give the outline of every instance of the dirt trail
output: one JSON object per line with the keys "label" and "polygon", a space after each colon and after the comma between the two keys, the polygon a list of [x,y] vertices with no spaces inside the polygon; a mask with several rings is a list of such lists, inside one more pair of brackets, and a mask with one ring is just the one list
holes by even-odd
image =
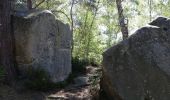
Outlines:
{"label": "dirt trail", "polygon": [[1,85],[3,86],[0,86],[0,100],[90,100],[89,87],[90,86],[84,86],[79,88],[75,87],[77,88],[70,88],[69,90],[63,89],[59,91],[56,91],[52,93],[39,92],[35,91],[27,91],[19,92],[15,90],[15,89],[5,85]]}
{"label": "dirt trail", "polygon": [[88,68],[87,66],[87,73],[86,75],[80,76],[77,78],[75,78],[75,82],[70,84],[66,87],[64,89],[52,91],[50,92],[42,92],[26,90],[22,91],[15,91],[17,90],[6,85],[0,85],[0,100],[91,100],[92,95],[91,94],[91,84],[94,82],[90,82],[90,78],[91,78],[93,74],[95,77],[96,70],[99,70],[89,66]]}

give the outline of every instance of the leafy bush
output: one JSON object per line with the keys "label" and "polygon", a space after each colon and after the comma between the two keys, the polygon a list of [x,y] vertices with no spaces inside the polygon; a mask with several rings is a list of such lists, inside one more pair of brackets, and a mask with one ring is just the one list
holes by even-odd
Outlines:
{"label": "leafy bush", "polygon": [[76,57],[72,58],[72,72],[67,79],[68,80],[62,81],[64,82],[54,83],[50,81],[50,76],[42,69],[33,69],[31,66],[27,73],[26,80],[25,84],[27,88],[35,90],[46,91],[58,88],[62,88],[66,86],[67,84],[68,86],[68,83],[72,82],[75,77],[81,74],[85,74],[86,72],[86,66],[90,64],[91,64],[93,63],[88,60],[82,59],[77,58],[79,57]]}
{"label": "leafy bush", "polygon": [[54,88],[55,86],[55,84],[54,83],[50,81],[50,76],[42,69],[30,69],[27,73],[27,81],[25,83],[26,87],[30,89],[44,91],[50,90]]}
{"label": "leafy bush", "polygon": [[86,67],[89,63],[88,60],[82,59],[77,58],[79,57],[76,57],[72,58],[72,73],[75,74],[79,74],[86,73]]}
{"label": "leafy bush", "polygon": [[25,83],[26,88],[28,88],[34,90],[43,91],[47,91],[52,90],[57,88],[59,89],[65,87],[67,84],[68,86],[68,83],[72,81],[73,78],[71,74],[70,75],[67,80],[61,82],[55,83],[54,83],[50,80],[50,76],[42,69],[30,69],[27,73],[27,81]]}
{"label": "leafy bush", "polygon": [[100,93],[99,95],[100,91],[100,80],[102,76],[102,74],[101,65],[99,68],[95,69],[95,71],[91,74],[94,74],[89,77],[89,82],[91,83],[90,86],[90,93],[92,96],[92,100],[98,100],[99,98]]}
{"label": "leafy bush", "polygon": [[93,58],[90,58],[89,63],[91,66],[95,66],[95,67],[99,66],[99,63],[101,62],[97,62],[97,60]]}

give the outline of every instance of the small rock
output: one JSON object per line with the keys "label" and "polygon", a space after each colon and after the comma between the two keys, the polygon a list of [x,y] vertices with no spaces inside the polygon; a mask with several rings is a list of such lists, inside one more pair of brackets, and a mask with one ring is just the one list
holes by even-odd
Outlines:
{"label": "small rock", "polygon": [[81,76],[74,79],[75,86],[82,86],[89,85],[89,81],[88,83],[89,78],[85,76]]}

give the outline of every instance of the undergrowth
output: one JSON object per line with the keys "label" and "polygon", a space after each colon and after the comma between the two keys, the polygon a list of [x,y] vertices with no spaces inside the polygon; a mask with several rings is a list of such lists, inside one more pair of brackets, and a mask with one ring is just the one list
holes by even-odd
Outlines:
{"label": "undergrowth", "polygon": [[27,81],[25,83],[26,88],[32,89],[35,90],[46,91],[51,89],[54,88],[55,84],[54,83],[50,81],[50,76],[42,69],[29,69],[27,73]]}
{"label": "undergrowth", "polygon": [[55,83],[50,80],[50,77],[47,72],[46,72],[42,69],[32,69],[27,72],[27,77],[25,83],[25,87],[32,90],[43,91],[51,91],[51,90],[64,88],[66,86],[70,83],[71,83],[73,79],[75,76],[72,74],[70,74],[66,80],[61,82]]}
{"label": "undergrowth", "polygon": [[[96,65],[93,61],[93,63],[89,60],[79,59],[78,57],[74,57],[73,59],[72,57],[72,72],[66,80],[61,82],[55,83],[54,83],[50,80],[50,76],[49,75],[45,70],[41,69],[33,69],[31,66],[30,68],[27,72],[25,85],[26,87],[27,88],[40,91],[47,91],[60,88],[63,88],[73,81],[74,78],[82,74],[86,74],[86,66],[91,64],[95,64]],[[39,68],[41,68],[40,66]]]}
{"label": "undergrowth", "polygon": [[86,73],[86,67],[89,63],[88,60],[80,59],[78,57],[74,57],[73,59],[72,57],[72,74],[82,74]]}

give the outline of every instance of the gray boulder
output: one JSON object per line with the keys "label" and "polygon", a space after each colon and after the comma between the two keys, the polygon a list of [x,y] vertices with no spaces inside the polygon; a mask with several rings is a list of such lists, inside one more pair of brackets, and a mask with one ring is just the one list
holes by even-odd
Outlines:
{"label": "gray boulder", "polygon": [[37,68],[43,69],[44,70],[51,76],[51,80],[54,82],[59,82],[65,80],[69,75],[71,71],[71,43],[72,37],[69,25],[65,24],[58,20],[57,21],[55,17],[50,11],[44,10],[45,11],[38,10],[36,11],[32,11],[23,17],[24,16],[14,16],[14,30],[16,49],[16,59],[19,69],[23,74],[28,70],[32,68],[36,69]]}
{"label": "gray boulder", "polygon": [[89,85],[89,81],[88,83],[89,79],[87,76],[80,76],[75,78],[74,77],[74,82],[75,86],[79,87],[87,85]]}
{"label": "gray boulder", "polygon": [[102,67],[103,74],[101,82],[101,90],[102,90],[106,93],[107,97],[111,100],[170,100],[170,20],[166,18],[160,17],[159,17],[149,24],[154,26],[149,26],[143,27],[138,30],[131,36],[126,40],[125,40],[110,48],[106,51],[103,54],[103,69]]}

